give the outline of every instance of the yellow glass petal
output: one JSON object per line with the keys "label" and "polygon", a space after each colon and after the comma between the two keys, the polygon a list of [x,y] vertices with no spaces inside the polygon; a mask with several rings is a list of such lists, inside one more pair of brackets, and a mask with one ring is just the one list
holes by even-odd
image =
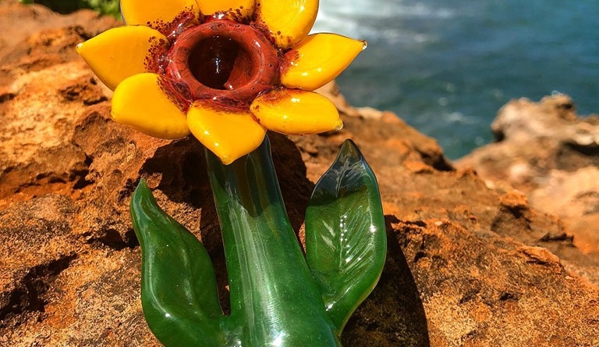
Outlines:
{"label": "yellow glass petal", "polygon": [[127,77],[147,71],[146,67],[147,63],[146,60],[149,56],[150,52],[159,49],[161,46],[166,47],[168,43],[166,37],[157,31],[148,27],[142,26],[128,26],[110,29],[82,43],[77,46],[77,51],[103,83],[107,85],[110,89],[114,90],[119,83]]}
{"label": "yellow glass petal", "polygon": [[227,12],[231,13],[232,17],[236,20],[240,22],[245,18],[249,18],[253,14],[254,8],[254,0],[222,0],[218,1],[212,0],[197,0],[201,13],[207,15],[211,15],[217,12]]}
{"label": "yellow glass petal", "polygon": [[122,15],[128,25],[148,25],[155,27],[160,24],[171,22],[177,18],[181,13],[186,12],[197,14],[199,10],[196,0],[121,0],[120,4]]}
{"label": "yellow glass petal", "polygon": [[343,125],[336,108],[330,100],[319,94],[308,91],[282,89],[275,90],[257,97],[251,105],[250,110],[262,125],[270,130],[286,134],[312,134],[341,129]]}
{"label": "yellow glass petal", "polygon": [[233,111],[222,109],[218,109],[206,102],[196,101],[191,107],[188,112],[187,117],[189,127],[193,135],[207,148],[220,158],[223,163],[227,165],[239,158],[255,150],[263,141],[266,131],[261,125],[256,122],[249,111]]}
{"label": "yellow glass petal", "polygon": [[355,58],[360,52],[366,48],[366,42],[357,40],[334,34],[315,34],[307,37],[286,54],[287,66],[283,68],[283,73],[281,77],[281,81],[284,86],[291,88],[297,88],[307,90],[314,90],[326,84],[338,76]]}
{"label": "yellow glass petal", "polygon": [[267,27],[277,46],[284,49],[290,48],[302,40],[307,36],[313,25],[317,15],[319,2],[318,0],[256,0],[256,22]]}
{"label": "yellow glass petal", "polygon": [[115,121],[130,126],[139,131],[151,136],[166,139],[174,139],[186,136],[189,132],[186,116],[168,97],[163,91],[160,85],[159,75],[151,73],[142,73],[130,77],[121,82],[115,90],[112,101],[112,117]]}

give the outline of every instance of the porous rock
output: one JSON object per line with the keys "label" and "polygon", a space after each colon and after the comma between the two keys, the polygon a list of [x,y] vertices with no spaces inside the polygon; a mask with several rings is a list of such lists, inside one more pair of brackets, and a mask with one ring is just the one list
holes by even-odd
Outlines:
{"label": "porous rock", "polygon": [[[459,168],[471,167],[476,170],[482,179],[495,186],[506,184],[519,190],[527,196],[531,206],[538,210],[558,216],[565,225],[565,230],[578,250],[589,256],[583,262],[596,269],[599,259],[599,115],[590,115],[585,117],[577,115],[575,103],[569,96],[559,94],[546,97],[537,103],[524,98],[511,101],[500,110],[492,125],[492,129],[496,135],[496,141],[478,149],[456,163]],[[591,271],[589,276],[597,283],[599,277],[596,271]]]}
{"label": "porous rock", "polygon": [[[0,346],[160,346],[145,324],[140,303],[140,249],[129,222],[128,203],[138,180],[146,178],[161,207],[201,238],[215,262],[221,292],[226,290],[224,259],[217,219],[206,174],[202,147],[193,138],[171,141],[153,139],[109,120],[110,95],[73,51],[75,44],[117,23],[85,11],[62,17],[38,6],[26,7],[9,0],[0,4],[0,24],[17,15],[23,32],[10,37],[0,29],[2,46],[0,96]],[[386,217],[389,248],[387,262],[378,287],[353,316],[343,334],[343,346],[595,346],[599,344],[599,291],[596,280],[584,275],[586,255],[573,246],[560,221],[531,207],[526,197],[510,188],[491,188],[471,170],[455,170],[435,141],[421,134],[391,113],[343,106],[343,131],[315,136],[289,138],[271,133],[274,159],[290,218],[299,233],[307,201],[315,182],[333,160],[344,138],[352,138],[360,147],[379,178]]]}

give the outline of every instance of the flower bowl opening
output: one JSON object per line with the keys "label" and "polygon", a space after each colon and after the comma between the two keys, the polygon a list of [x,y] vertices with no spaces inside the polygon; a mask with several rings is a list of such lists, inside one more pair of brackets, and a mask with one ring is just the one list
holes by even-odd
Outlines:
{"label": "flower bowl opening", "polygon": [[215,36],[198,42],[190,52],[188,60],[188,65],[192,74],[198,82],[210,88],[222,90],[232,90],[240,86],[246,85],[256,73],[255,68],[255,64],[252,64],[252,58],[251,53],[244,49],[244,47],[229,37]]}
{"label": "flower bowl opening", "polygon": [[174,42],[168,54],[167,75],[174,85],[185,85],[191,98],[190,102],[200,99],[223,100],[228,103],[248,105],[261,92],[274,88],[280,84],[279,59],[278,52],[265,35],[251,26],[227,20],[212,20],[185,30]]}

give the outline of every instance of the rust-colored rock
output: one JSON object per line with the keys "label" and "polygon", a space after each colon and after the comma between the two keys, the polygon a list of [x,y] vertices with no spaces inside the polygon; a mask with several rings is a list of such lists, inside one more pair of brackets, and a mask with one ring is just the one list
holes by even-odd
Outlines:
{"label": "rust-colored rock", "polygon": [[[100,30],[117,24],[84,11],[68,16],[58,16],[38,6],[26,7],[7,0],[0,4],[0,49],[0,260],[0,346],[159,346],[144,322],[139,299],[140,251],[129,221],[128,201],[139,178],[146,178],[159,202],[167,211],[201,238],[215,261],[221,290],[225,290],[224,262],[218,226],[204,164],[202,147],[192,138],[169,142],[150,138],[109,120],[109,95],[73,51],[74,45]],[[536,210],[531,200],[507,185],[484,183],[473,170],[454,170],[435,141],[411,128],[393,114],[349,107],[338,94],[336,101],[341,103],[345,128],[341,132],[289,139],[272,134],[274,158],[292,223],[299,233],[307,200],[315,181],[333,160],[343,139],[354,138],[379,178],[388,227],[389,257],[379,285],[350,321],[343,336],[345,346],[599,346],[599,295],[597,269],[572,241],[559,219]],[[19,30],[15,30],[6,18],[19,18]],[[593,197],[584,197],[588,207]]]}
{"label": "rust-colored rock", "polygon": [[[566,226],[567,233],[577,248],[589,257],[580,261],[595,269],[599,268],[599,116],[579,117],[572,99],[565,95],[556,95],[543,98],[538,104],[524,98],[512,101],[502,108],[491,126],[497,137],[495,142],[478,149],[458,162],[457,167],[473,167],[482,178],[496,185],[506,184],[514,187],[525,193],[533,208],[559,216]],[[597,284],[598,275],[591,275]]]}
{"label": "rust-colored rock", "polygon": [[495,142],[478,149],[458,162],[460,167],[473,166],[486,179],[497,181],[505,181],[519,189],[528,190],[544,185],[543,178],[547,176],[551,170],[560,170],[571,172],[590,166],[599,166],[599,116],[593,115],[583,119],[576,115],[576,108],[571,98],[565,95],[555,95],[543,98],[538,104],[527,99],[513,100],[502,108],[491,126],[496,138]]}

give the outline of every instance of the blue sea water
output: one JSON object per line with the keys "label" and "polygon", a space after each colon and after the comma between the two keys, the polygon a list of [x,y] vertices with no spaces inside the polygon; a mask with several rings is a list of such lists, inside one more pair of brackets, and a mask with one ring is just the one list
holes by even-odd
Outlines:
{"label": "blue sea water", "polygon": [[559,92],[570,95],[574,100],[580,114],[599,113],[599,0],[388,0],[321,0],[319,14],[314,32],[334,32],[368,41],[368,47],[337,80],[348,101],[355,106],[369,106],[394,112],[422,132],[437,139],[449,158],[456,159],[492,140],[490,125],[500,107],[511,99],[522,97],[538,100],[546,95]]}

